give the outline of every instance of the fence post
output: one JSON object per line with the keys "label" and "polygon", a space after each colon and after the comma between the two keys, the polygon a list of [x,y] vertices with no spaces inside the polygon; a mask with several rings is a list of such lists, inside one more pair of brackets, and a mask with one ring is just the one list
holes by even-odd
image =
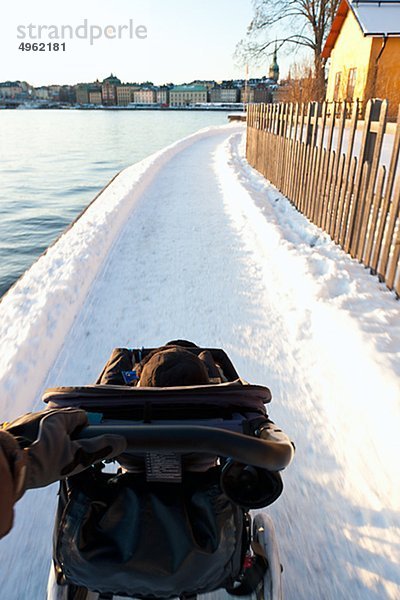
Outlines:
{"label": "fence post", "polygon": [[314,144],[316,136],[316,132],[318,125],[318,110],[319,104],[316,102],[310,102],[309,108],[307,124],[306,141],[306,145]]}
{"label": "fence post", "polygon": [[380,118],[383,101],[379,99],[372,99],[371,102],[371,110],[369,114],[369,121],[366,132],[365,146],[362,150],[362,156],[360,156],[361,165],[366,161],[371,163],[373,159],[375,147],[377,136],[377,132],[371,131],[371,126],[372,122],[379,121]]}

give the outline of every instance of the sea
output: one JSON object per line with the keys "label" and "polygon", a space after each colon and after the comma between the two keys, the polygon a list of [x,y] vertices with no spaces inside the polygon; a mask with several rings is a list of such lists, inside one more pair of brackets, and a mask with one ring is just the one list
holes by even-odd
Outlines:
{"label": "sea", "polygon": [[0,298],[41,254],[81,212],[117,172],[171,143],[204,127],[225,124],[229,121],[226,112],[200,111],[161,111],[147,110],[125,111],[99,110],[6,110],[0,110]]}

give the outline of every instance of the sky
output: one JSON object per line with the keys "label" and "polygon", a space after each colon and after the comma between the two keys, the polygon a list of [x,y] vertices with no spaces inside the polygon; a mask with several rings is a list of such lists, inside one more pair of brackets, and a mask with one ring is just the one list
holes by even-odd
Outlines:
{"label": "sky", "polygon": [[[246,68],[233,57],[237,44],[245,35],[253,14],[252,0],[84,0],[71,0],[61,3],[51,0],[20,1],[3,5],[0,26],[0,56],[5,57],[0,64],[0,80],[24,80],[36,86],[61,83],[68,84],[104,79],[112,72],[124,82],[152,81],[156,84],[189,82],[195,79],[213,79],[218,80],[244,77]],[[35,52],[19,49],[21,42],[42,42],[66,42],[65,51],[48,51]],[[265,62],[258,67],[249,67],[249,77],[267,75],[272,56],[266,55]],[[61,26],[66,26],[63,39],[56,39],[61,36]],[[90,30],[98,39],[90,40]],[[83,36],[87,33],[87,39],[78,39],[77,35]],[[43,27],[39,40],[39,26]]]}

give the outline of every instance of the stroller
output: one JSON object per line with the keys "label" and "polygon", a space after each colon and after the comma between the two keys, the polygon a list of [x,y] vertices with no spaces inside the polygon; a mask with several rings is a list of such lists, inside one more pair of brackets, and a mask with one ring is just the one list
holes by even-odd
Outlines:
{"label": "stroller", "polygon": [[196,354],[207,353],[222,382],[198,386],[155,388],[136,386],[135,366],[153,349],[115,349],[94,386],[52,388],[46,391],[43,398],[50,408],[79,407],[88,412],[89,424],[78,436],[85,438],[114,432],[126,437],[128,448],[117,460],[120,466],[112,472],[103,463],[93,465],[83,472],[61,482],[53,540],[53,560],[47,597],[52,600],[110,599],[114,597],[193,600],[199,595],[223,589],[232,596],[252,596],[261,600],[282,600],[281,567],[272,519],[261,511],[252,518],[248,510],[261,508],[275,501],[282,492],[282,481],[279,473],[292,459],[293,447],[286,436],[268,419],[265,406],[271,399],[269,388],[249,384],[240,378],[226,353],[220,349],[191,347],[187,349]]}

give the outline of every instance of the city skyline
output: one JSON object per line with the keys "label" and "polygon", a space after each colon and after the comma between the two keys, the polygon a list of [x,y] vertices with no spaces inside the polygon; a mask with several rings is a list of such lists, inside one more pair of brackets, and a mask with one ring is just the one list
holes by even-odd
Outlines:
{"label": "city skyline", "polygon": [[[92,81],[94,72],[101,81],[113,71],[123,81],[139,82],[149,80],[159,85],[170,82],[186,82],[212,79],[216,81],[245,78],[245,66],[234,60],[236,45],[244,36],[253,14],[252,0],[221,0],[217,3],[210,0],[197,1],[171,0],[167,3],[160,0],[122,0],[111,5],[104,0],[87,0],[84,6],[77,0],[71,0],[68,5],[54,5],[48,0],[41,0],[33,5],[24,0],[16,5],[8,6],[0,24],[0,46],[3,56],[8,56],[0,68],[0,81],[13,80],[27,81],[36,87],[57,84],[72,85],[78,82]],[[40,52],[19,50],[20,42],[58,42],[65,41],[66,49],[57,52],[46,49]],[[249,65],[250,76],[259,77],[267,74],[272,55],[266,54],[259,66]],[[280,62],[282,75],[287,71],[287,59],[282,56]],[[90,40],[91,26],[96,37]],[[141,35],[134,35],[137,28]]]}
{"label": "city skyline", "polygon": [[51,108],[68,104],[77,107],[143,107],[144,105],[159,108],[198,106],[204,104],[225,106],[238,103],[272,102],[274,93],[278,90],[279,68],[275,61],[271,66],[268,78],[217,82],[209,80],[177,85],[173,83],[157,86],[150,82],[139,83],[129,82],[123,83],[116,75],[112,74],[101,82],[97,80],[93,82],[79,83],[75,85],[56,85],[33,87],[27,82],[9,81],[0,83],[0,105],[13,108],[21,105],[36,108]]}
{"label": "city skyline", "polygon": [[95,76],[86,81],[75,81],[66,83],[65,81],[54,81],[50,83],[40,83],[36,85],[30,81],[13,78],[0,80],[0,85],[7,83],[19,83],[27,84],[31,89],[49,88],[57,86],[60,87],[74,87],[80,85],[86,85],[97,84],[101,85],[104,80],[111,76],[118,78],[121,82],[121,85],[128,85],[146,87],[153,87],[158,88],[176,86],[188,86],[196,84],[204,84],[211,83],[219,86],[231,82],[259,81],[263,79],[268,79],[268,72],[270,69],[269,67],[265,72],[258,77],[253,76],[250,72],[248,77],[224,78],[217,80],[210,77],[205,79],[195,78],[190,81],[164,81],[162,82],[152,81],[148,78],[141,81],[124,81],[119,75],[117,71],[110,72],[104,77],[99,77]]}

